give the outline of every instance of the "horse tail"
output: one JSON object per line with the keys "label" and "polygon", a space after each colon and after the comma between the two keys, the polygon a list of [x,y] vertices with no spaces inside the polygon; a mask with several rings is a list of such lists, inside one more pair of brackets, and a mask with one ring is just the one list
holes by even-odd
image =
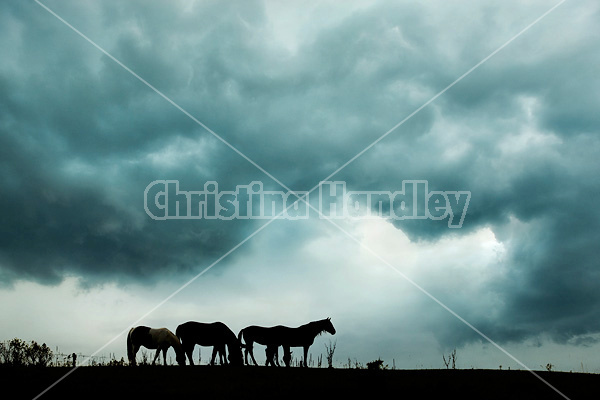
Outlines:
{"label": "horse tail", "polygon": [[134,365],[135,363],[134,359],[133,350],[132,334],[135,328],[131,328],[127,336],[127,349],[128,359],[130,363],[130,365]]}
{"label": "horse tail", "polygon": [[244,330],[242,329],[238,335],[238,342],[240,345],[240,347],[244,348],[247,346],[242,342],[242,338],[244,335]]}

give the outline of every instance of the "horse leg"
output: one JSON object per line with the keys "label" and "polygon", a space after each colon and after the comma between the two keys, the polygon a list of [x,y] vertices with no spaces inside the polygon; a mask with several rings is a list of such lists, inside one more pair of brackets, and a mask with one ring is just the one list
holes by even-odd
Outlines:
{"label": "horse leg", "polygon": [[213,346],[212,356],[210,364],[212,367],[214,364],[217,353],[217,346]]}
{"label": "horse leg", "polygon": [[259,365],[258,364],[255,359],[255,358],[253,354],[253,347],[250,347],[249,351],[250,353],[251,358],[255,366]]}
{"label": "horse leg", "polygon": [[156,351],[155,356],[153,360],[152,365],[155,365],[155,363],[157,359],[159,356],[160,352],[160,348],[159,347]]}
{"label": "horse leg", "polygon": [[276,346],[274,349],[274,360],[277,367],[280,367],[278,356],[278,350],[279,346]]}
{"label": "horse leg", "polygon": [[163,349],[163,362],[164,360],[163,365],[166,366],[167,364],[166,360],[166,356],[168,348],[168,347],[164,348]]}
{"label": "horse leg", "polygon": [[304,352],[303,367],[307,367],[307,358],[309,346],[304,346]]}
{"label": "horse leg", "polygon": [[134,345],[132,355],[133,353],[133,358],[129,360],[131,365],[136,366],[136,355],[139,350],[140,346],[138,346]]}
{"label": "horse leg", "polygon": [[266,357],[267,361],[265,361],[265,367],[268,367],[270,363],[271,359],[271,350],[268,345],[265,349],[265,359]]}
{"label": "horse leg", "polygon": [[246,365],[249,365],[248,360],[249,346],[252,346],[252,343],[248,344],[248,342],[247,342],[244,348],[244,360]]}
{"label": "horse leg", "polygon": [[265,349],[265,355],[266,359],[265,366],[270,366],[268,365],[272,364],[272,348],[268,346]]}
{"label": "horse leg", "polygon": [[250,354],[252,360],[255,366],[258,365],[254,357],[253,352],[253,343],[255,342],[249,341],[246,338],[245,353],[245,361],[247,365],[249,365],[248,358],[248,354]]}
{"label": "horse leg", "polygon": [[189,360],[190,364],[190,365],[194,365],[193,359],[193,355],[194,345],[190,346],[185,346],[184,349],[186,350],[184,350]]}
{"label": "horse leg", "polygon": [[266,357],[266,361],[265,365],[268,366],[268,365],[275,366],[275,365],[279,366],[278,355],[278,347],[280,346],[272,345],[271,346],[267,346],[265,352]]}
{"label": "horse leg", "polygon": [[220,346],[220,352],[221,364],[224,365],[228,365],[226,349],[224,344]]}
{"label": "horse leg", "polygon": [[291,360],[291,356],[290,347],[288,346],[283,346],[284,350],[284,353],[283,360],[286,366],[286,367],[290,367]]}
{"label": "horse leg", "polygon": [[219,365],[224,365],[223,349],[222,349],[221,345],[216,345],[215,344],[214,349],[216,349],[216,354],[218,355]]}

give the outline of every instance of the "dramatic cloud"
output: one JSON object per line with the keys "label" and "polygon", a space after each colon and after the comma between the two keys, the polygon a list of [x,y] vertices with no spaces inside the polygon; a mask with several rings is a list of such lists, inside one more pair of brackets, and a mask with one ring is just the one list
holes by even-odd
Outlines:
{"label": "dramatic cloud", "polygon": [[[592,2],[566,2],[330,179],[345,181],[349,190],[401,191],[403,180],[428,180],[429,190],[471,192],[467,213],[461,229],[448,228],[448,220],[335,221],[442,302],[499,343],[522,343],[541,336],[565,345],[593,344],[600,329],[597,247],[600,237],[600,211],[595,203],[600,192],[598,92],[599,6]],[[111,2],[87,3],[48,1],[47,6],[257,164],[293,190],[309,190],[552,7],[544,1],[502,3],[390,2],[322,2],[310,4],[251,1]],[[283,190],[277,183],[33,1],[0,5],[0,178],[0,281],[7,293],[25,283],[55,286],[75,279],[82,288],[163,288],[164,294],[196,275],[262,226],[267,220],[153,220],[144,211],[144,189],[155,180],[179,180],[182,190],[201,190],[206,181],[216,181],[222,191],[259,180],[269,190]],[[420,340],[425,348],[435,341],[441,348],[472,345],[482,338],[333,226],[313,215],[308,221],[274,221],[201,278],[212,282],[206,296],[217,296],[234,308],[272,302],[307,307],[296,315],[337,314],[350,342],[361,340],[351,328],[369,318],[382,324],[382,347]],[[243,313],[228,312],[237,323],[247,322]],[[283,308],[270,315],[285,319]],[[271,291],[265,300],[256,293]]]}

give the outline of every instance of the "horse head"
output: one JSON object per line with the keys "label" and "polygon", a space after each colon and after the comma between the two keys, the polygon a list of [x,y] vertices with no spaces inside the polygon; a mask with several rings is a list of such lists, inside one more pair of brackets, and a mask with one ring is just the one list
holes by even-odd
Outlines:
{"label": "horse head", "polygon": [[184,352],[182,351],[176,353],[176,359],[177,363],[181,366],[185,366],[186,364],[186,357]]}
{"label": "horse head", "polygon": [[237,340],[228,344],[228,359],[230,364],[234,366],[243,366],[244,364],[243,358],[242,347],[241,343]]}
{"label": "horse head", "polygon": [[[176,362],[181,366],[185,366],[186,364],[186,356],[181,343],[180,337],[171,333],[172,337],[171,338],[171,342],[174,349],[176,353]],[[178,332],[179,330],[179,326],[177,330]]]}
{"label": "horse head", "polygon": [[331,318],[327,318],[325,321],[324,329],[329,333],[332,335],[333,335],[337,332],[336,331],[332,323],[331,322]]}

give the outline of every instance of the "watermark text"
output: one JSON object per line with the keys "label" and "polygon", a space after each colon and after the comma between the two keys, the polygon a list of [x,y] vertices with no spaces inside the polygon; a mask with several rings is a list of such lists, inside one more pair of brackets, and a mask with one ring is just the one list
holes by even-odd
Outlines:
{"label": "watermark text", "polygon": [[[237,185],[233,191],[220,191],[218,183],[214,181],[207,181],[201,190],[193,191],[181,190],[179,180],[157,180],[150,183],[144,191],[144,207],[147,214],[155,220],[180,219],[270,219],[275,217],[294,220],[310,218],[309,191],[288,192],[264,190],[262,182],[254,181],[247,185]],[[317,209],[320,218],[339,219],[369,219],[380,218],[398,220],[416,219],[447,220],[449,228],[461,228],[464,221],[471,196],[471,191],[430,191],[427,180],[404,180],[399,191],[349,191],[345,181],[322,181],[319,186],[317,203],[313,207]]]}

